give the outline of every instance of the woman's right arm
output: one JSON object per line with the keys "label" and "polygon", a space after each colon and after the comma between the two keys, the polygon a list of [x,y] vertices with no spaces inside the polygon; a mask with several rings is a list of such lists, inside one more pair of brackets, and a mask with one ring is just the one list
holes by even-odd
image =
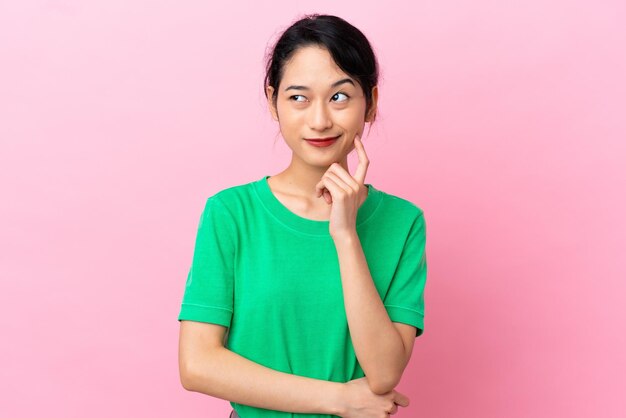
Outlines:
{"label": "woman's right arm", "polygon": [[224,347],[224,340],[227,328],[216,324],[182,320],[180,328],[179,345],[179,367],[181,383],[185,389],[234,402],[261,408],[298,413],[306,413],[329,414],[341,416],[345,407],[343,397],[344,384],[300,376],[282,372],[266,367],[245,358]]}

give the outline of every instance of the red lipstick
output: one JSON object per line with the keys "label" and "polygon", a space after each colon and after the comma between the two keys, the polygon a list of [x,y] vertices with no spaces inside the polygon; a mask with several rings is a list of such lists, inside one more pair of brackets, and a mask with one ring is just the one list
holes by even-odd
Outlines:
{"label": "red lipstick", "polygon": [[319,138],[311,138],[305,139],[307,143],[317,147],[326,147],[331,145],[342,135],[339,135],[335,137]]}

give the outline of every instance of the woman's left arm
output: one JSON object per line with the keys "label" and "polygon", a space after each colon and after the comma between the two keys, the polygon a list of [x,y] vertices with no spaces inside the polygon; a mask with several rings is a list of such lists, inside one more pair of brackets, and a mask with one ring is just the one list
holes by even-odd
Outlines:
{"label": "woman's left arm", "polygon": [[316,186],[318,198],[324,196],[328,204],[332,204],[329,229],[337,251],[346,313],[350,334],[358,361],[366,375],[369,386],[374,393],[381,394],[389,392],[397,385],[410,358],[415,338],[415,328],[405,324],[396,324],[392,322],[374,284],[356,229],[356,220],[358,209],[367,196],[365,177],[369,163],[360,135],[356,134],[354,144],[359,156],[359,163],[354,177],[338,163],[332,163]]}
{"label": "woman's left arm", "polygon": [[[401,334],[398,329],[390,319],[372,279],[358,235],[356,231],[333,238],[338,256],[346,313],[351,337],[358,360],[367,377],[370,387],[374,393],[383,394],[392,390],[399,382],[410,357],[412,347],[406,347]],[[415,329],[410,327],[410,341],[414,341]]]}

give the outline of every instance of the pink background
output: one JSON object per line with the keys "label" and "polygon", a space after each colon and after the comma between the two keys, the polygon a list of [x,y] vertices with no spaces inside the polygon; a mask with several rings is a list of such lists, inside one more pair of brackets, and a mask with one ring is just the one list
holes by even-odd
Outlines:
{"label": "pink background", "polygon": [[361,29],[370,38],[381,62],[380,117],[364,141],[371,162],[367,181],[386,191],[410,199],[425,210],[428,228],[429,274],[425,334],[417,340],[411,362],[397,390],[409,395],[412,405],[395,416],[438,418],[461,417],[626,417],[625,257],[626,115],[626,7],[624,1],[424,2],[280,1],[225,5],[201,1],[22,1],[0,2],[0,324],[3,335],[0,347],[0,417],[226,417],[231,408],[225,400],[185,391],[179,382],[177,356],[179,310],[199,215],[206,197],[220,189],[280,172],[290,156],[266,107],[262,89],[264,51],[276,35],[304,12],[336,13]]}

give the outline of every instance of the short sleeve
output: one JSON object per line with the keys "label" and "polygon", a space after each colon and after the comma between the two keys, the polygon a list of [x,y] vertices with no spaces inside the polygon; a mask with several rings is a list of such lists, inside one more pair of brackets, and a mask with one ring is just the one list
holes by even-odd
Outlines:
{"label": "short sleeve", "polygon": [[234,220],[225,206],[215,195],[207,199],[204,210],[201,215],[197,231],[192,262],[188,274],[178,320],[191,320],[195,321],[213,323],[229,327],[233,314],[234,266],[235,250],[235,227]]}
{"label": "short sleeve", "polygon": [[416,338],[424,333],[424,293],[427,275],[427,263],[425,247],[426,241],[426,226],[422,211],[415,219],[410,228],[393,277],[383,303],[392,322],[400,322],[417,327]]}

